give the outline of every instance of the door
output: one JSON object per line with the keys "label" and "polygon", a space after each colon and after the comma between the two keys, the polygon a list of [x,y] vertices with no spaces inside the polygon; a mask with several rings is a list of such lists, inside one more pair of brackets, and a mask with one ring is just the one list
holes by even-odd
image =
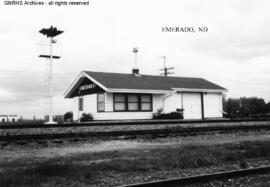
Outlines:
{"label": "door", "polygon": [[183,93],[183,105],[184,111],[183,110],[184,118],[185,119],[202,119],[202,115],[201,98],[201,94],[199,93]]}
{"label": "door", "polygon": [[208,94],[204,94],[204,107],[205,117],[208,118],[222,117],[222,95],[217,93],[206,93]]}

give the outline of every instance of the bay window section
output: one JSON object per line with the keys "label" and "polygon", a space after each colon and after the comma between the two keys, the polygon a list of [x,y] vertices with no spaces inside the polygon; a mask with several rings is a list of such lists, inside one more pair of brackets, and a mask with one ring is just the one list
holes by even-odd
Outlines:
{"label": "bay window section", "polygon": [[128,97],[128,110],[131,111],[138,111],[139,109],[139,99],[138,95],[133,95],[129,94]]}
{"label": "bay window section", "polygon": [[131,111],[129,112],[136,111],[152,111],[152,95],[150,94],[122,94],[115,93],[114,96],[114,111]]}

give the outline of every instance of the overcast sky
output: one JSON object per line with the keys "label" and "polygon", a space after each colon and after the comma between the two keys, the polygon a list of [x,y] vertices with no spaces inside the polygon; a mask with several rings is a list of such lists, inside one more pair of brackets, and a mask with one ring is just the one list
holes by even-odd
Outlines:
{"label": "overcast sky", "polygon": [[[38,32],[42,28],[54,25],[65,32],[56,39],[61,45],[61,60],[54,60],[54,110],[56,114],[62,114],[72,109],[73,100],[63,98],[63,94],[81,70],[129,73],[133,65],[132,47],[139,47],[138,60],[141,73],[157,75],[163,64],[160,56],[166,55],[168,66],[175,66],[174,76],[201,77],[218,84],[228,89],[226,97],[257,96],[270,102],[270,0],[264,0],[146,0],[90,0],[90,6],[6,6],[2,0],[0,6],[0,97],[0,114],[19,114],[25,117],[42,116],[44,109],[44,85],[45,59],[38,58],[38,42],[48,40]],[[162,27],[208,27],[208,32],[185,33],[181,32],[162,32]]]}

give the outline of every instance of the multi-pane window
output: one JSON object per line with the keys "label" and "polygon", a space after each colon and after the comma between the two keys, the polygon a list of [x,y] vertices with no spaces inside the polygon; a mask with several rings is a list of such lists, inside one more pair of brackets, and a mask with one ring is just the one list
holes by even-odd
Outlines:
{"label": "multi-pane window", "polygon": [[128,97],[128,110],[131,111],[138,111],[139,109],[139,95],[133,95],[129,94]]}
{"label": "multi-pane window", "polygon": [[126,95],[124,94],[115,94],[114,97],[114,109],[117,111],[125,111],[126,109]]}
{"label": "multi-pane window", "polygon": [[152,111],[152,95],[148,94],[114,94],[114,111]]}
{"label": "multi-pane window", "polygon": [[105,94],[103,93],[98,93],[97,96],[97,111],[100,112],[104,112],[105,110]]}
{"label": "multi-pane window", "polygon": [[141,110],[143,111],[147,111],[152,110],[152,99],[151,95],[141,95]]}
{"label": "multi-pane window", "polygon": [[83,111],[83,98],[79,98],[78,103],[79,101],[78,105],[79,111]]}

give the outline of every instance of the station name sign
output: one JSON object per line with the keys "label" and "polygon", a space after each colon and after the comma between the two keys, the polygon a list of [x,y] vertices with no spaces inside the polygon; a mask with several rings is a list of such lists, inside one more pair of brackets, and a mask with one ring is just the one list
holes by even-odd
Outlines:
{"label": "station name sign", "polygon": [[92,83],[91,84],[83,85],[79,87],[79,90],[82,91],[86,90],[93,89],[96,87],[96,84]]}

